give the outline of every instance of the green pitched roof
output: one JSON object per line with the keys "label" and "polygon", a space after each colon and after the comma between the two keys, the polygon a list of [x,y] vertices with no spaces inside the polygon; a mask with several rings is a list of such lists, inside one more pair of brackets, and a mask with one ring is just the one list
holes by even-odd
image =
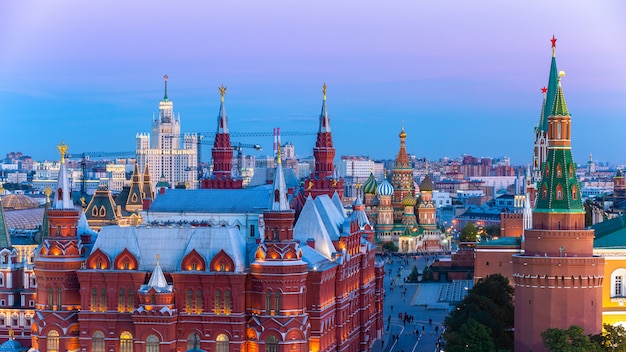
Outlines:
{"label": "green pitched roof", "polygon": [[535,212],[584,212],[581,197],[580,186],[576,177],[576,166],[573,160],[570,148],[561,149],[553,148],[549,148],[547,159],[542,168],[542,179],[538,186],[538,192]]}
{"label": "green pitched roof", "polygon": [[553,116],[569,116],[569,113],[566,104],[561,84],[560,79],[559,80],[556,95],[552,107],[550,115]]}

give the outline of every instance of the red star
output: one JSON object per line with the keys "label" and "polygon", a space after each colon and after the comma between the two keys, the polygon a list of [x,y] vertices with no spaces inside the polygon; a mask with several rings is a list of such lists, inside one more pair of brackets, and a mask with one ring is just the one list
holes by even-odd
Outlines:
{"label": "red star", "polygon": [[553,36],[551,40],[552,46],[552,48],[555,48],[557,39],[556,39],[554,35]]}
{"label": "red star", "polygon": [[547,89],[545,86],[541,88],[542,93],[545,94],[546,94],[547,90]]}

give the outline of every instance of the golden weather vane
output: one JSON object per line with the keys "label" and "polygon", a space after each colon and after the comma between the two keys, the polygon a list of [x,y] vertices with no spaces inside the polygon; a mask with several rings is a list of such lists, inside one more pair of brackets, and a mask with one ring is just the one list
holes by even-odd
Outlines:
{"label": "golden weather vane", "polygon": [[69,146],[62,141],[60,145],[57,146],[57,148],[61,156],[61,163],[64,163],[65,159],[66,154],[67,156],[67,151],[69,148]]}
{"label": "golden weather vane", "polygon": [[221,100],[222,102],[224,101],[224,97],[226,93],[227,88],[222,84],[218,89],[219,92],[221,96]]}
{"label": "golden weather vane", "polygon": [[325,82],[323,85],[322,93],[323,91],[323,99],[326,100],[326,96],[327,86]]}

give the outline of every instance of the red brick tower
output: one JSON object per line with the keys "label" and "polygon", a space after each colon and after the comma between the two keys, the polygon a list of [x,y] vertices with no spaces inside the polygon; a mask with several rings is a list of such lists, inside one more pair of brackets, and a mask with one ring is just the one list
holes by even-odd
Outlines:
{"label": "red brick tower", "polygon": [[71,197],[66,166],[64,157],[68,148],[63,142],[58,146],[61,156],[61,163],[55,197],[52,207],[47,210],[48,226],[48,236],[42,239],[42,243],[35,264],[34,272],[37,278],[36,305],[35,325],[32,332],[32,340],[33,348],[43,352],[51,350],[56,351],[73,351],[79,349],[79,337],[78,314],[81,302],[79,283],[75,272],[82,267],[84,262],[84,249],[77,231],[77,226],[80,216],[80,210],[74,207]]}
{"label": "red brick tower", "polygon": [[323,103],[320,118],[320,123],[317,135],[316,145],[313,150],[315,162],[315,169],[311,174],[310,178],[305,181],[305,194],[314,198],[322,194],[327,194],[331,198],[336,191],[341,199],[343,196],[343,188],[344,180],[335,178],[334,171],[334,165],[335,149],[333,146],[329,115],[328,115],[326,103],[326,84],[323,85]]}
{"label": "red brick tower", "polygon": [[580,186],[576,177],[576,167],[571,154],[571,117],[568,111],[559,79],[555,98],[548,121],[548,145],[547,158],[542,166],[536,206],[533,212],[533,228],[525,231],[525,254],[513,255],[513,273],[515,288],[515,351],[545,351],[540,334],[548,328],[566,329],[572,325],[582,326],[587,334],[596,334],[601,331],[602,293],[604,258],[593,256],[594,230],[585,230],[584,225],[585,212],[582,204]]}
{"label": "red brick tower", "polygon": [[307,265],[302,259],[302,251],[299,244],[293,237],[293,229],[296,211],[290,209],[287,197],[287,191],[281,162],[280,147],[277,148],[277,165],[274,182],[271,208],[262,215],[265,223],[264,238],[257,249],[254,262],[250,264],[251,279],[249,286],[249,309],[252,317],[246,335],[249,341],[248,351],[294,351],[309,352],[310,322],[306,309],[306,291]]}
{"label": "red brick tower", "polygon": [[217,130],[212,150],[213,168],[213,173],[212,177],[201,180],[201,188],[208,189],[241,189],[244,182],[240,179],[236,180],[232,178],[232,169],[233,149],[231,145],[227,114],[225,110],[224,99],[226,92],[226,88],[222,85],[219,89],[221,97],[220,110],[218,115]]}

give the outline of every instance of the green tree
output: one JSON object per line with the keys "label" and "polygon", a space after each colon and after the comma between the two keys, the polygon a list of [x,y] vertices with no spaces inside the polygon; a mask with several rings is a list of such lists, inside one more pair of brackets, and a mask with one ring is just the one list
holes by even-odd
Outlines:
{"label": "green tree", "polygon": [[459,237],[459,241],[462,242],[477,242],[479,238],[478,230],[476,226],[473,222],[468,222],[461,230]]}
{"label": "green tree", "polygon": [[540,334],[544,345],[549,351],[570,352],[586,352],[601,351],[600,346],[590,340],[590,337],[584,333],[584,329],[581,327],[572,325],[567,330],[555,328],[550,328]]}
{"label": "green tree", "polygon": [[414,283],[418,281],[418,277],[419,273],[417,268],[418,267],[414,265],[411,272],[408,276],[408,277],[407,281],[410,282]]}
{"label": "green tree", "polygon": [[626,352],[626,330],[622,325],[617,325],[603,324],[603,332],[600,334],[594,335],[590,337],[590,340],[600,346],[601,350],[605,351]]}
{"label": "green tree", "polygon": [[484,228],[485,232],[488,238],[500,237],[501,227],[498,225],[489,225]]}
{"label": "green tree", "polygon": [[392,252],[396,252],[398,251],[398,247],[392,242],[385,242],[382,246],[383,250],[386,251]]}
{"label": "green tree", "polygon": [[450,346],[463,345],[463,341],[459,336],[462,327],[471,319],[485,326],[489,332],[489,338],[498,350],[513,350],[513,337],[511,332],[514,323],[513,290],[509,283],[508,279],[499,274],[494,274],[478,281],[474,287],[445,320],[444,324],[446,328],[444,335],[446,342],[446,350],[450,350]]}
{"label": "green tree", "polygon": [[495,346],[489,328],[473,319],[469,318],[466,323],[461,326],[458,332],[453,335],[448,335],[452,340],[447,341],[445,350],[453,352],[462,352],[469,351],[484,352],[495,351]]}

